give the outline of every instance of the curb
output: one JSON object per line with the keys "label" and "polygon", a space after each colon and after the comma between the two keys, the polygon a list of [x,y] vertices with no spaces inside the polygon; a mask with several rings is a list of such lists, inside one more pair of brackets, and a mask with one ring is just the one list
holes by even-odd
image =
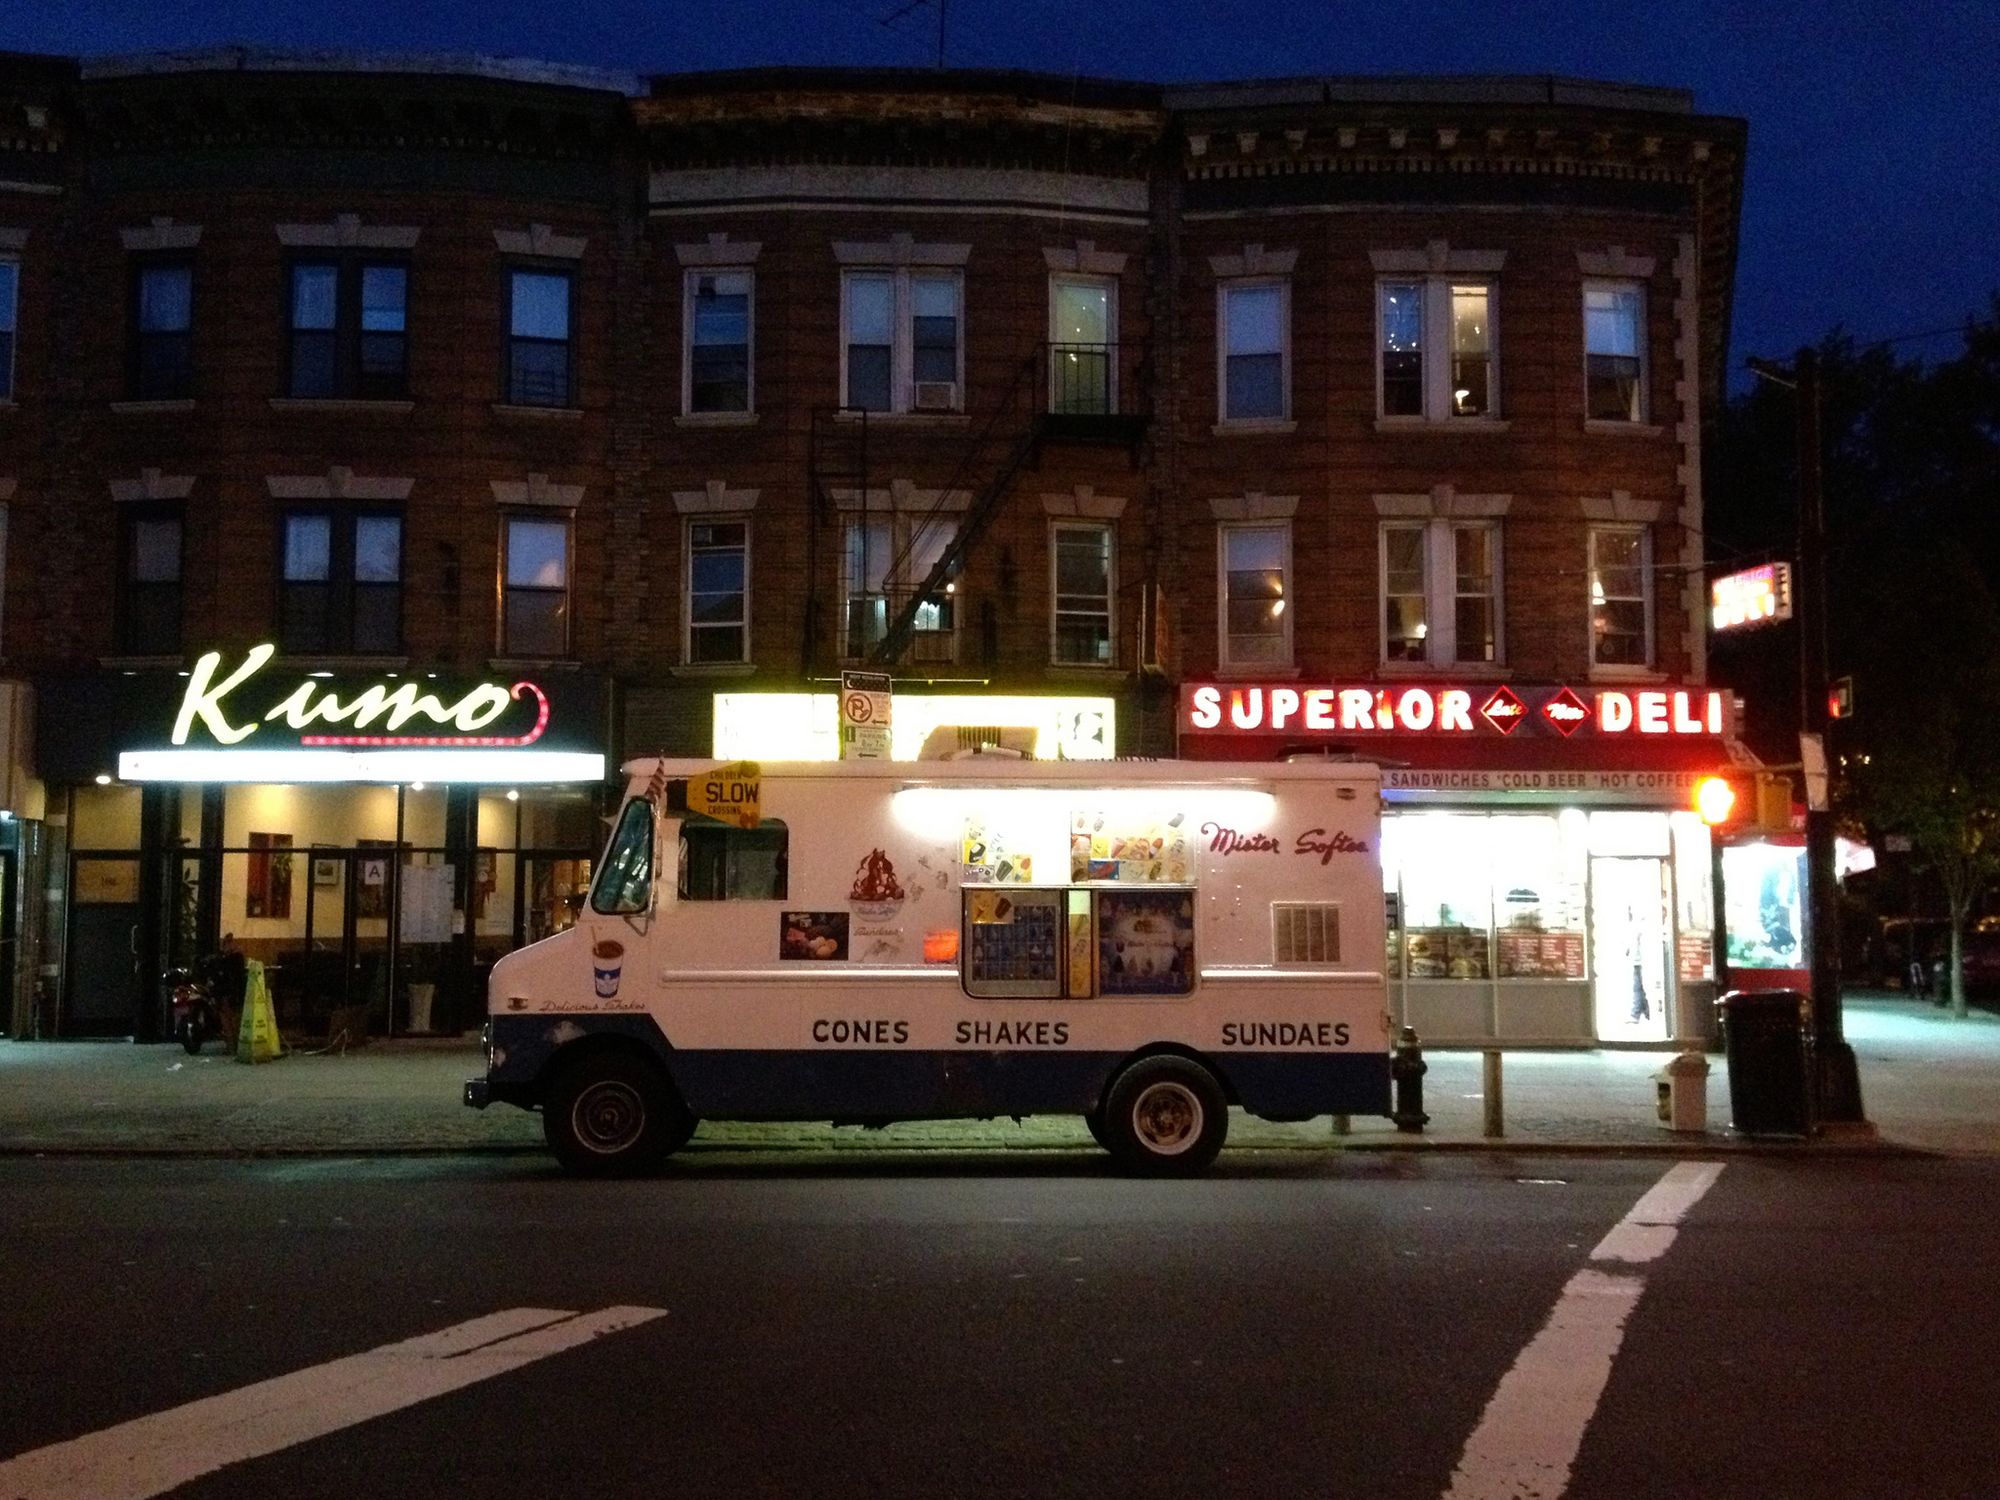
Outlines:
{"label": "curb", "polygon": [[[1359,1142],[1241,1144],[1224,1147],[1223,1160],[1254,1155],[1328,1156],[1385,1154],[1623,1156],[1692,1159],[1762,1155],[1802,1158],[1926,1158],[1949,1153],[1885,1141],[1819,1142],[1791,1139],[1608,1142],[1549,1139],[1450,1140],[1422,1138]],[[259,1146],[247,1147],[0,1143],[0,1159],[207,1160],[308,1160],[547,1156],[547,1147],[537,1144],[392,1145],[388,1146]],[[1072,1154],[1102,1157],[1101,1148],[1081,1142],[853,1143],[692,1142],[675,1155],[680,1157],[783,1156],[843,1160],[913,1156],[1007,1156]]]}

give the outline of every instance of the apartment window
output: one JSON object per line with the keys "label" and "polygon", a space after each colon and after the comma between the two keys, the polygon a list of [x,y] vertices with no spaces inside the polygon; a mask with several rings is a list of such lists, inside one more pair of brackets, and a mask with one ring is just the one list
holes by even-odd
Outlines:
{"label": "apartment window", "polygon": [[1490,663],[1499,660],[1499,526],[1495,522],[1432,521],[1385,524],[1381,529],[1381,591],[1384,604],[1383,661],[1446,664]]}
{"label": "apartment window", "polygon": [[1116,323],[1115,282],[1103,277],[1054,276],[1050,284],[1050,411],[1066,415],[1107,415],[1116,411]]}
{"label": "apartment window", "polygon": [[402,577],[402,517],[392,514],[294,512],[283,517],[279,621],[281,644],[287,653],[393,653],[401,649]]}
{"label": "apartment window", "polygon": [[748,271],[706,272],[687,272],[686,314],[687,344],[684,411],[689,414],[745,412],[752,411],[752,273]]}
{"label": "apartment window", "polygon": [[141,400],[170,400],[191,397],[193,389],[192,346],[192,264],[186,261],[144,262],[135,267],[133,289],[133,354],[129,385],[133,398]]}
{"label": "apartment window", "polygon": [[176,512],[128,513],[123,526],[122,593],[119,620],[122,649],[158,655],[179,652],[182,635],[182,520]]}
{"label": "apartment window", "polygon": [[1602,421],[1639,422],[1645,421],[1646,397],[1644,370],[1644,287],[1638,283],[1586,281],[1583,288],[1586,356],[1587,418]]}
{"label": "apartment window", "polygon": [[1220,419],[1225,422],[1285,419],[1288,411],[1288,285],[1283,280],[1224,284],[1219,290],[1222,377]]}
{"label": "apartment window", "polygon": [[567,520],[512,515],[504,520],[504,590],[501,651],[504,656],[520,658],[554,658],[567,654],[569,634],[570,527]]}
{"label": "apartment window", "polygon": [[1053,662],[1064,665],[1114,666],[1114,580],[1112,527],[1103,523],[1059,522],[1052,529],[1052,614]]}
{"label": "apartment window", "polygon": [[1223,666],[1289,664],[1291,660],[1291,621],[1288,583],[1291,530],[1289,523],[1222,526],[1219,536]]}
{"label": "apartment window", "polygon": [[687,633],[684,659],[691,664],[747,662],[749,527],[747,521],[690,520],[687,529]]}
{"label": "apartment window", "polygon": [[0,256],[0,401],[10,400],[14,393],[15,348],[18,322],[19,261]]}
{"label": "apartment window", "polygon": [[509,272],[509,330],[507,360],[507,402],[522,406],[562,407],[572,404],[572,332],[574,277],[563,271],[516,269]]}
{"label": "apartment window", "polygon": [[1653,656],[1652,632],[1650,535],[1641,527],[1594,527],[1589,532],[1589,577],[1593,666],[1649,666]]}
{"label": "apartment window", "polygon": [[[845,657],[858,660],[869,655],[886,635],[888,626],[922,585],[956,535],[955,517],[911,515],[850,520],[846,528],[843,567]],[[955,583],[947,580],[938,592],[923,599],[915,610],[906,660],[913,662],[947,663],[956,659]]]}
{"label": "apartment window", "polygon": [[1443,419],[1493,416],[1496,392],[1493,326],[1494,289],[1490,283],[1441,278],[1387,280],[1378,284],[1379,409],[1382,416]]}
{"label": "apartment window", "polygon": [[957,271],[847,271],[842,278],[843,356],[843,406],[872,412],[955,411],[962,408],[962,280]]}
{"label": "apartment window", "polygon": [[327,260],[295,262],[291,267],[289,396],[300,398],[397,399],[407,391],[407,268],[399,264]]}

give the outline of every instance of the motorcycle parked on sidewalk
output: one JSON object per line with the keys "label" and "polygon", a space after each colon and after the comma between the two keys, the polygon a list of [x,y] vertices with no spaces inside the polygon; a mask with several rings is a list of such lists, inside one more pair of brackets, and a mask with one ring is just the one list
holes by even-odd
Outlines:
{"label": "motorcycle parked on sidewalk", "polygon": [[220,1014],[213,986],[195,967],[169,969],[162,979],[171,1000],[173,1034],[189,1055],[197,1055],[208,1040],[222,1035]]}

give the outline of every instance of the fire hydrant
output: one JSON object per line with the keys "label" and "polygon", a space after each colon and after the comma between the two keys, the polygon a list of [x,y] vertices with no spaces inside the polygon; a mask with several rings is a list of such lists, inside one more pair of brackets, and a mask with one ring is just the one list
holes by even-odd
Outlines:
{"label": "fire hydrant", "polygon": [[1429,1120],[1423,1108],[1423,1078],[1427,1070],[1418,1036],[1413,1027],[1403,1026],[1393,1047],[1390,1067],[1395,1093],[1395,1107],[1391,1117],[1399,1132],[1420,1133]]}

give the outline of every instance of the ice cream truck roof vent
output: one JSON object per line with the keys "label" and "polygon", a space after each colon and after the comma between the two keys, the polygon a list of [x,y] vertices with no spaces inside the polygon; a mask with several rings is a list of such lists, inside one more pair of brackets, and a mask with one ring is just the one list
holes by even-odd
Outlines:
{"label": "ice cream truck roof vent", "polygon": [[1033,758],[1039,731],[1032,727],[972,726],[944,724],[930,730],[920,750],[918,760],[953,760],[982,755],[994,755],[1010,758]]}

